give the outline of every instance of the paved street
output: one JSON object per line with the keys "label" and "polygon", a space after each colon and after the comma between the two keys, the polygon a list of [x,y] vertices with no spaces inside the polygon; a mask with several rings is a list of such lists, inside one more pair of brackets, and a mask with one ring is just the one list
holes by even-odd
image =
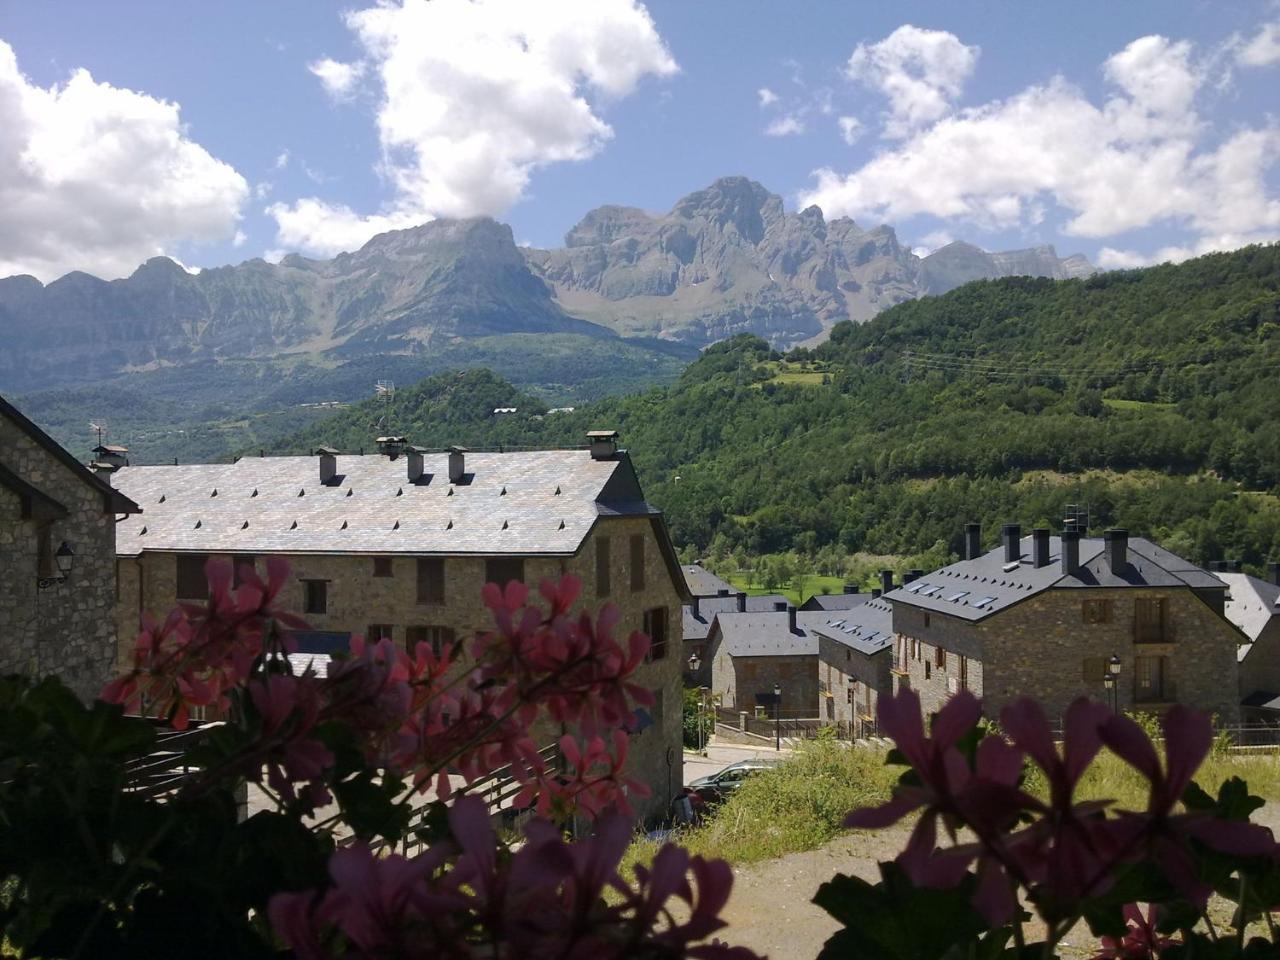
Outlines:
{"label": "paved street", "polygon": [[762,758],[766,759],[790,756],[792,751],[784,747],[780,753],[770,748],[764,749],[752,746],[718,743],[714,740],[707,750],[707,756],[703,757],[691,751],[684,752],[684,783],[687,784],[694,779],[717,772],[729,764],[742,760]]}

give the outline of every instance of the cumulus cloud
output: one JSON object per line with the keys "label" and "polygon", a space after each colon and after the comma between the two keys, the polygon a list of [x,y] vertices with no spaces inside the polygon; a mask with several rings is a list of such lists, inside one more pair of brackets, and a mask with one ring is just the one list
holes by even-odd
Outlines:
{"label": "cumulus cloud", "polygon": [[773,137],[781,137],[804,134],[806,128],[803,119],[795,114],[784,114],[777,117],[768,124],[764,131],[766,135]]}
{"label": "cumulus cloud", "polygon": [[980,52],[980,47],[966,45],[950,32],[924,29],[906,23],[877,44],[858,44],[848,62],[846,72],[849,78],[879,91],[888,99],[888,111],[884,132],[887,137],[905,137],[923,125],[937,120],[950,112],[965,83],[973,71]]}
{"label": "cumulus cloud", "polygon": [[126,275],[149,257],[169,253],[179,243],[229,240],[235,235],[240,209],[250,190],[241,174],[189,138],[177,104],[95,81],[86,70],[75,70],[64,85],[42,89],[21,73],[13,48],[0,40],[0,255],[0,276],[28,272],[47,282],[75,268],[109,279]]}
{"label": "cumulus cloud", "polygon": [[[1210,140],[1211,128],[1198,115],[1194,105],[1207,73],[1196,66],[1190,45],[1144,36],[1107,60],[1102,71],[1115,90],[1101,103],[1094,103],[1061,76],[998,100],[942,117],[913,134],[899,148],[884,150],[854,172],[843,175],[829,168],[816,171],[816,186],[801,202],[819,204],[828,216],[847,215],[898,222],[923,214],[994,229],[1036,224],[1053,204],[1065,215],[1064,233],[1088,237],[1108,237],[1159,223],[1187,229],[1200,238],[1169,255],[1269,239],[1280,233],[1280,201],[1268,194],[1266,177],[1280,146],[1280,130],[1272,123],[1257,129],[1241,129],[1216,145]],[[1127,254],[1113,249],[1108,255],[1117,266]]]}
{"label": "cumulus cloud", "polygon": [[309,71],[317,77],[328,94],[337,101],[343,101],[351,99],[360,80],[364,75],[366,67],[363,61],[348,63],[340,62],[326,57],[312,62],[307,65]]}
{"label": "cumulus cloud", "polygon": [[762,108],[769,106],[777,102],[779,98],[777,94],[772,90],[766,87],[762,87],[757,90],[758,105]]}
{"label": "cumulus cloud", "polygon": [[1237,52],[1236,61],[1239,65],[1246,67],[1263,67],[1280,63],[1280,20],[1263,26],[1256,36],[1242,46]]}
{"label": "cumulus cloud", "polygon": [[858,118],[851,116],[840,116],[837,120],[837,124],[842,138],[847,145],[852,145],[862,136],[863,130],[863,126],[861,122]]}
{"label": "cumulus cloud", "polygon": [[588,159],[614,135],[611,127],[598,113],[598,103],[629,95],[645,76],[667,76],[679,69],[639,0],[564,0],[553,5],[514,0],[406,0],[348,13],[345,19],[361,47],[368,82],[380,88],[377,122],[383,155],[380,171],[396,193],[388,207],[372,217],[314,198],[267,208],[279,224],[279,244],[325,254],[351,248],[391,224],[421,222],[435,216],[465,216],[501,213],[524,195],[532,172],[544,165]]}

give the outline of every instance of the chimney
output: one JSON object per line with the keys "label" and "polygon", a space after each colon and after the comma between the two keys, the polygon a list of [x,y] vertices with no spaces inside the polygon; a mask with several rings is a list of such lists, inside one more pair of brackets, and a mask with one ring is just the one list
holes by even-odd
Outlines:
{"label": "chimney", "polygon": [[111,484],[111,477],[117,468],[109,463],[94,461],[91,465],[94,474],[101,480],[109,485]]}
{"label": "chimney", "polygon": [[424,463],[423,452],[421,448],[412,446],[408,448],[407,473],[407,478],[410,483],[417,484],[422,482],[424,475]]}
{"label": "chimney", "polygon": [[1061,536],[1061,563],[1063,575],[1074,575],[1079,568],[1079,548],[1080,534],[1076,529],[1064,530]]}
{"label": "chimney", "polygon": [[1104,535],[1105,549],[1108,564],[1113,574],[1118,574],[1128,565],[1127,554],[1127,547],[1128,535],[1127,530],[1115,528],[1105,531]]}
{"label": "chimney", "polygon": [[882,594],[881,588],[873,588],[871,592],[871,599],[878,599]]}
{"label": "chimney", "polygon": [[1050,532],[1048,528],[1037,528],[1032,531],[1033,549],[1033,561],[1036,568],[1048,566],[1050,562]]}
{"label": "chimney", "polygon": [[736,596],[736,604],[737,612],[746,612],[746,606],[747,594],[744,592],[739,592]]}
{"label": "chimney", "polygon": [[909,571],[910,580],[913,581],[921,578],[924,574],[925,570],[918,568],[914,568]]}
{"label": "chimney", "polygon": [[845,582],[843,585],[842,592],[846,595],[852,595],[857,594],[858,591],[857,584],[850,582]]}
{"label": "chimney", "polygon": [[319,481],[321,485],[334,485],[337,474],[337,466],[336,461],[337,451],[327,447],[319,447],[317,451],[319,458]]}
{"label": "chimney", "polygon": [[789,629],[792,634],[798,632],[797,623],[797,608],[793,605],[787,605]]}
{"label": "chimney", "polygon": [[977,523],[967,523],[965,527],[964,540],[964,559],[969,560],[976,559],[981,553],[981,525]]}
{"label": "chimney", "polygon": [[717,593],[717,597],[728,597],[731,591],[727,588],[718,588]]}
{"label": "chimney", "polygon": [[461,484],[465,475],[465,460],[466,448],[452,445],[449,449],[448,466],[450,484]]}
{"label": "chimney", "polygon": [[1226,566],[1225,561],[1219,560],[1212,560],[1209,564],[1209,568],[1210,572],[1226,572]]}
{"label": "chimney", "polygon": [[1002,540],[1004,548],[1004,563],[1012,563],[1019,562],[1021,557],[1020,535],[1020,526],[1016,524],[1004,524],[1002,528]]}
{"label": "chimney", "polygon": [[396,460],[403,450],[406,444],[405,438],[401,436],[381,436],[375,439],[378,446],[379,453],[387,456],[392,460]]}
{"label": "chimney", "polygon": [[692,613],[695,618],[700,618],[700,598],[695,595],[692,599]]}
{"label": "chimney", "polygon": [[617,454],[618,432],[614,430],[593,430],[587,432],[587,438],[589,445],[590,455],[593,460],[604,460],[611,459]]}
{"label": "chimney", "polygon": [[775,612],[781,612],[786,610],[789,605],[787,601],[784,600],[780,601],[774,601],[774,608]]}
{"label": "chimney", "polygon": [[1280,562],[1276,562],[1273,561],[1268,564],[1271,584],[1280,585]]}
{"label": "chimney", "polygon": [[893,570],[882,570],[880,573],[882,595],[891,591],[894,589],[893,574]]}
{"label": "chimney", "polygon": [[1239,573],[1243,571],[1243,562],[1240,560],[1235,560],[1231,562],[1230,568],[1230,572]]}

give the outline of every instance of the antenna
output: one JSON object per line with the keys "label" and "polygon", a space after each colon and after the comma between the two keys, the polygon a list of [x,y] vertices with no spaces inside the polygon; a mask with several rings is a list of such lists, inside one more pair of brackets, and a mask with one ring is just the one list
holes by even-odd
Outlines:
{"label": "antenna", "polygon": [[107,434],[107,422],[104,420],[90,420],[89,427],[92,431],[96,431],[98,447],[102,445],[104,434]]}
{"label": "antenna", "polygon": [[395,395],[395,386],[394,381],[387,379],[380,379],[375,384],[374,390],[376,399],[384,410],[378,420],[378,430],[386,432],[390,405]]}

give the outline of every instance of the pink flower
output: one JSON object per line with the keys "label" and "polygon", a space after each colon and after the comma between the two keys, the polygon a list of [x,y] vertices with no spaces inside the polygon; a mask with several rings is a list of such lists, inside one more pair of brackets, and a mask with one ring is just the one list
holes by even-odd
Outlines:
{"label": "pink flower", "polygon": [[1157,960],[1164,948],[1182,942],[1161,934],[1156,930],[1157,914],[1157,905],[1149,905],[1146,917],[1142,913],[1137,904],[1129,903],[1124,906],[1124,917],[1128,924],[1128,931],[1120,938],[1101,936],[1101,950],[1092,960]]}

